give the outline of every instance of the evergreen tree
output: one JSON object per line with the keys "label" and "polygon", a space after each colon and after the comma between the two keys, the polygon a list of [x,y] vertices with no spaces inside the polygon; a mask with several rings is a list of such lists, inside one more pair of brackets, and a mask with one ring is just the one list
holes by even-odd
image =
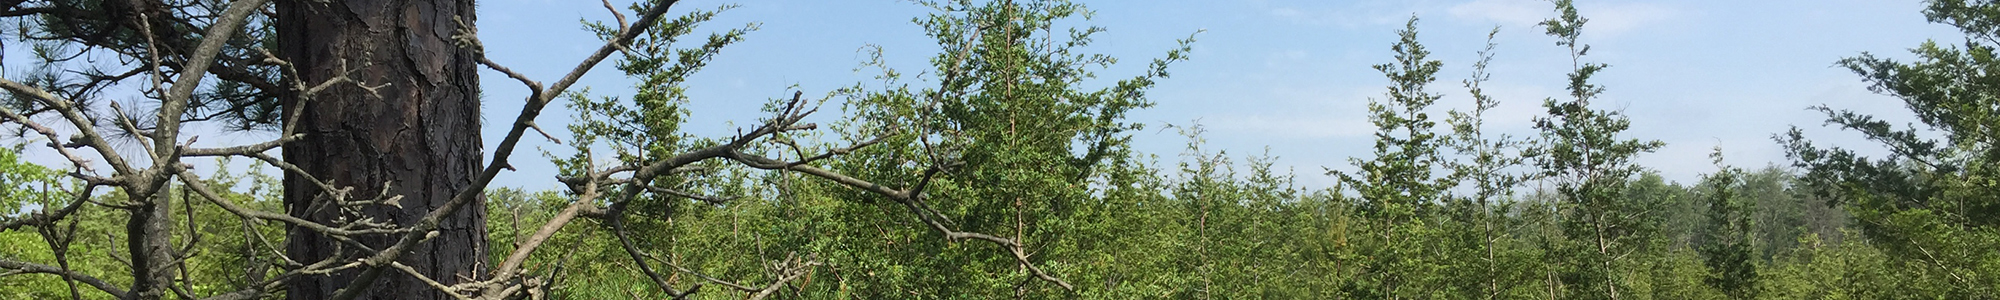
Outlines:
{"label": "evergreen tree", "polygon": [[1663,146],[1661,142],[1619,137],[1631,124],[1621,113],[1595,109],[1591,105],[1604,90],[1589,80],[1608,65],[1582,61],[1591,48],[1579,42],[1586,19],[1579,16],[1571,0],[1556,0],[1555,5],[1559,16],[1541,23],[1549,35],[1557,38],[1557,45],[1568,49],[1573,62],[1568,84],[1569,98],[1562,100],[1551,98],[1543,101],[1549,115],[1535,118],[1534,127],[1541,131],[1541,138],[1523,153],[1541,171],[1539,175],[1555,184],[1563,232],[1571,242],[1563,243],[1554,253],[1565,265],[1564,284],[1579,291],[1575,296],[1592,298],[1619,299],[1620,272],[1617,261],[1645,240],[1655,225],[1645,217],[1644,205],[1623,197],[1629,180],[1643,169],[1630,161],[1638,154],[1651,152]]}
{"label": "evergreen tree", "polygon": [[1699,249],[1711,274],[1706,281],[1708,285],[1722,291],[1733,299],[1755,299],[1757,295],[1756,284],[1758,277],[1753,245],[1756,226],[1749,215],[1755,210],[1754,203],[1738,195],[1745,185],[1743,170],[1724,164],[1719,146],[1710,156],[1721,170],[1703,179],[1708,222],[1702,231],[1705,242]]}
{"label": "evergreen tree", "polygon": [[1432,251],[1439,231],[1439,204],[1445,200],[1445,192],[1452,184],[1447,177],[1432,173],[1444,165],[1438,153],[1445,140],[1432,131],[1436,124],[1426,111],[1442,96],[1426,90],[1443,64],[1439,61],[1426,59],[1430,53],[1417,39],[1417,18],[1412,17],[1398,33],[1400,40],[1390,48],[1395,54],[1395,62],[1373,66],[1391,81],[1386,97],[1369,103],[1370,121],[1376,128],[1373,159],[1350,158],[1358,170],[1352,173],[1329,172],[1345,186],[1355,191],[1360,199],[1360,213],[1372,221],[1374,242],[1364,245],[1364,255],[1373,259],[1366,267],[1369,274],[1353,293],[1367,297],[1397,298],[1444,292],[1446,285],[1418,285],[1424,282],[1436,281],[1449,257],[1436,257],[1442,252]]}
{"label": "evergreen tree", "polygon": [[[1091,14],[1083,5],[1059,0],[1030,1],[925,1],[938,12],[917,21],[942,49],[931,60],[930,81],[914,87],[877,60],[886,86],[878,91],[850,90],[847,106],[856,116],[846,129],[858,137],[887,133],[881,144],[861,150],[834,168],[884,185],[911,187],[913,198],[901,208],[925,223],[880,224],[944,238],[916,245],[936,252],[885,264],[925,271],[909,272],[881,287],[880,296],[894,297],[907,287],[926,287],[929,294],[997,297],[1029,294],[1044,295],[1078,291],[1078,283],[1064,278],[1086,260],[1076,251],[1077,226],[1093,222],[1084,209],[1102,201],[1099,185],[1130,152],[1128,133],[1142,127],[1125,119],[1129,112],[1151,106],[1146,92],[1167,75],[1167,65],[1186,58],[1188,39],[1147,65],[1140,74],[1111,82],[1108,86],[1092,87],[1096,71],[1116,62],[1111,56],[1086,53],[1099,27],[1077,28],[1066,34],[1051,34],[1062,22]],[[877,195],[849,194],[846,199],[873,199]]]}

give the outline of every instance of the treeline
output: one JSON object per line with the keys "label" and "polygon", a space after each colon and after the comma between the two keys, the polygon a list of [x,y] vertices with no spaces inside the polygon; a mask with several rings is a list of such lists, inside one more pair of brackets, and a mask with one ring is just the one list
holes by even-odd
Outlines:
{"label": "treeline", "polygon": [[[830,135],[778,135],[787,147],[762,146],[754,151],[809,163],[759,166],[699,162],[645,183],[659,190],[610,207],[630,213],[609,219],[581,218],[555,234],[526,264],[551,299],[662,299],[650,276],[698,292],[692,298],[863,299],[1994,299],[2000,294],[2000,99],[1991,37],[2000,35],[1999,5],[1933,0],[1925,15],[1976,36],[1960,46],[1921,44],[1912,63],[1867,54],[1841,61],[1880,92],[1904,100],[1926,127],[1901,128],[1866,115],[1823,106],[1831,124],[1865,135],[1895,154],[1877,159],[1816,143],[1797,130],[1774,136],[1791,158],[1783,164],[1745,169],[1713,154],[1714,171],[1691,183],[1670,182],[1631,159],[1664,145],[1625,133],[1630,124],[1621,113],[1594,102],[1609,95],[1590,77],[1615,70],[1590,61],[1585,18],[1566,0],[1557,0],[1555,17],[1539,26],[1575,59],[1565,94],[1535,102],[1490,97],[1481,90],[1494,41],[1471,64],[1478,72],[1450,87],[1433,86],[1444,62],[1428,59],[1414,17],[1390,48],[1394,60],[1375,66],[1392,84],[1366,108],[1377,131],[1373,153],[1352,159],[1353,171],[1301,175],[1275,167],[1277,157],[1234,155],[1205,147],[1201,126],[1174,127],[1189,141],[1183,153],[1163,156],[1131,150],[1127,133],[1143,126],[1123,119],[1128,111],[1151,106],[1144,93],[1187,54],[1189,39],[1138,74],[1105,87],[1086,86],[1111,59],[1083,52],[1096,28],[1054,34],[1057,22],[1087,13],[1081,6],[1060,1],[935,4],[941,12],[917,21],[943,47],[924,77],[908,79],[876,58],[877,85],[861,84],[830,94],[847,114]],[[630,101],[576,95],[578,155],[558,158],[565,179],[591,176],[592,153],[647,162],[726,141],[679,134],[686,99],[675,86],[653,85],[674,58],[661,46],[620,66],[642,83]],[[204,240],[186,270],[194,294],[239,289],[286,259],[259,246],[284,244],[280,232],[176,195],[194,224],[175,238]],[[86,273],[115,273],[122,247],[115,210],[85,210],[61,227],[0,232],[0,257],[29,261],[89,260],[64,267]],[[492,261],[500,261],[544,222],[564,212],[587,186],[564,191],[489,190],[485,203]],[[7,211],[63,203],[29,183],[57,180],[57,173],[4,156],[6,175]],[[0,299],[70,298],[74,282],[51,276],[0,275]],[[1532,136],[1506,136],[1482,121],[1486,111],[1501,104],[1543,106]],[[223,174],[210,181],[250,205],[277,207],[275,178]],[[831,170],[919,196],[898,198],[814,170]],[[1446,91],[1470,94],[1472,109],[1444,112],[1432,108]],[[1300,188],[1296,176],[1333,176],[1338,186]],[[817,140],[855,141],[847,148]],[[119,204],[115,192],[98,201]]]}

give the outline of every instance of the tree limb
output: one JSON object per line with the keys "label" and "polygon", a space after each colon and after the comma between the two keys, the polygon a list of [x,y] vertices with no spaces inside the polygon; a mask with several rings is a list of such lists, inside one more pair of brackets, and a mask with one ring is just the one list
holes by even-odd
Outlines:
{"label": "tree limb", "polygon": [[110,284],[100,279],[73,271],[65,270],[56,267],[39,264],[11,260],[0,258],[0,269],[12,269],[27,273],[51,274],[84,283],[115,297],[122,298],[127,297],[127,291]]}

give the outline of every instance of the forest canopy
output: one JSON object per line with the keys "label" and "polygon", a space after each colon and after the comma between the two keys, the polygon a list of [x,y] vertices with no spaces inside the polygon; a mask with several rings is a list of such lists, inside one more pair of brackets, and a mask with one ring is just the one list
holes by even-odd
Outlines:
{"label": "forest canopy", "polygon": [[[1174,78],[1177,64],[1202,59],[1200,31],[1136,61],[1103,54],[1091,6],[1066,0],[915,1],[929,12],[911,20],[935,49],[914,69],[877,47],[864,48],[854,84],[826,90],[775,89],[757,114],[723,135],[688,130],[699,86],[689,79],[762,29],[756,24],[714,28],[735,6],[697,8],[667,0],[604,6],[606,18],[581,25],[598,42],[584,57],[547,57],[576,65],[564,74],[519,71],[489,56],[472,1],[0,0],[0,18],[12,22],[3,50],[29,49],[35,64],[0,68],[0,126],[9,133],[0,152],[0,299],[1252,299],[2000,299],[2000,78],[1994,78],[2000,5],[1986,1],[1926,0],[1922,16],[1963,32],[1963,41],[1929,41],[1897,54],[1863,52],[1832,63],[1917,117],[1906,125],[1847,107],[1813,106],[1825,121],[1770,134],[1786,161],[1748,168],[1717,146],[1700,165],[1714,167],[1691,182],[1675,182],[1642,161],[1667,144],[1641,134],[1600,76],[1624,71],[1599,61],[1589,1],[1553,0],[1534,30],[1543,40],[1504,41],[1495,27],[1470,62],[1435,57],[1423,16],[1409,16],[1372,67],[1388,84],[1363,107],[1371,143],[1368,152],[1322,172],[1294,173],[1270,155],[1237,156],[1211,146],[1203,124],[1161,125],[1134,120]],[[1563,56],[1561,92],[1536,99],[1508,98],[1493,93],[1491,67],[1510,58],[1495,49],[1515,44],[1555,45],[1503,53],[1544,51]],[[532,174],[560,189],[536,190],[498,186],[493,178],[532,158],[553,162],[555,174]],[[268,140],[208,148],[190,124],[270,134]],[[1134,145],[1134,134],[1175,131],[1185,142],[1179,153],[1153,153]],[[528,89],[519,107],[495,106],[482,89]],[[576,86],[590,72],[615,72],[632,86]],[[1493,122],[1498,108],[1535,107],[1531,123]],[[1864,137],[1868,144],[1845,145],[1808,127]],[[526,156],[522,140],[549,141],[561,148]],[[506,77],[505,87],[479,85],[481,70]],[[1302,186],[1303,176],[1325,176],[1333,186]],[[1448,65],[1471,69],[1467,78],[1442,74]]]}

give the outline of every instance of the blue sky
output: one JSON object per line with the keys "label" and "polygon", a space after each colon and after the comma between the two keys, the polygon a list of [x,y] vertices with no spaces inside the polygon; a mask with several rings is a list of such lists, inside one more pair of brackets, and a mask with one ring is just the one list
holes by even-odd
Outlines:
{"label": "blue sky", "polygon": [[[1560,96],[1569,64],[1567,54],[1532,24],[1554,14],[1542,0],[1366,0],[1344,1],[1260,0],[1082,1],[1097,12],[1086,24],[1107,27],[1091,50],[1120,57],[1124,63],[1098,73],[1109,78],[1127,77],[1192,33],[1200,30],[1190,61],[1179,63],[1150,95],[1158,106],[1134,113],[1129,120],[1150,125],[1135,137],[1140,150],[1160,155],[1163,164],[1177,160],[1185,139],[1159,125],[1200,123],[1209,128],[1207,149],[1223,150],[1237,157],[1269,152],[1280,167],[1295,170],[1303,187],[1331,186],[1322,169],[1351,170],[1347,158],[1367,155],[1372,143],[1364,105],[1383,93],[1387,80],[1368,66],[1391,61],[1389,46],[1409,16],[1421,17],[1420,38],[1446,66],[1432,90],[1446,95],[1433,115],[1470,104],[1461,85],[1490,28],[1502,28],[1487,90],[1503,102],[1490,123],[1500,132],[1532,136],[1528,123],[1545,97]],[[1868,92],[1859,78],[1832,63],[1865,51],[1901,58],[1926,38],[1957,44],[1963,36],[1950,27],[1923,21],[1920,0],[1619,1],[1578,0],[1579,10],[1590,20],[1582,40],[1594,47],[1588,60],[1612,65],[1596,79],[1608,88],[1598,107],[1624,111],[1633,123],[1630,137],[1663,140],[1668,146],[1637,161],[1683,183],[1714,170],[1706,155],[1720,145],[1733,164],[1752,168],[1785,160],[1770,136],[1797,124],[1814,139],[1873,151],[1856,135],[1821,127],[1822,116],[1803,108],[1821,104],[1876,114],[1900,123],[1912,120],[1897,100]],[[914,74],[936,48],[910,20],[930,10],[895,0],[831,1],[784,0],[742,1],[688,0],[676,10],[741,4],[706,25],[703,32],[759,23],[761,29],[725,51],[687,84],[693,99],[689,132],[703,137],[733,134],[737,123],[753,122],[766,99],[789,95],[794,84],[811,96],[866,80],[871,73],[853,70],[865,58],[858,49],[879,44],[893,65]],[[610,16],[596,1],[554,0],[481,0],[477,23],[493,60],[546,82],[554,81],[600,43],[577,24],[579,19],[604,20]],[[489,154],[518,110],[525,88],[498,73],[483,70]],[[543,139],[528,138],[513,162],[521,171],[504,173],[495,186],[554,189],[553,167],[533,151],[537,147],[562,148]],[[629,93],[629,82],[606,62],[580,83],[602,96]],[[232,144],[267,140],[270,134],[211,132],[201,144]],[[571,113],[553,105],[538,121],[546,128],[559,131]],[[28,152],[37,161],[58,162],[45,150]],[[836,104],[820,114],[820,123],[839,117]],[[9,55],[8,65],[19,65],[27,55]]]}
{"label": "blue sky", "polygon": [[[1382,94],[1387,81],[1368,66],[1390,61],[1395,32],[1412,15],[1420,17],[1420,38],[1446,66],[1432,90],[1445,94],[1438,111],[1469,106],[1459,82],[1466,77],[1488,30],[1501,27],[1488,90],[1502,101],[1492,124],[1496,130],[1522,136],[1534,134],[1528,123],[1545,97],[1560,96],[1569,64],[1565,51],[1532,24],[1553,15],[1548,2],[1536,0],[1309,1],[1245,0],[1237,1],[1085,1],[1097,14],[1087,23],[1107,27],[1092,50],[1121,57],[1124,63],[1099,74],[1109,77],[1127,77],[1182,38],[1200,30],[1191,60],[1178,64],[1150,95],[1158,106],[1133,114],[1130,120],[1153,125],[1136,137],[1140,149],[1172,162],[1186,140],[1159,124],[1203,124],[1209,129],[1207,147],[1240,156],[1270,152],[1307,187],[1331,186],[1323,167],[1350,171],[1346,158],[1367,155],[1372,142],[1364,104]],[[1583,40],[1594,47],[1588,59],[1613,66],[1596,78],[1609,89],[1599,107],[1624,111],[1633,122],[1630,137],[1664,140],[1668,146],[1637,161],[1683,183],[1714,170],[1706,155],[1719,145],[1732,163],[1753,168],[1785,160],[1770,136],[1797,124],[1818,140],[1870,149],[1855,135],[1821,127],[1822,116],[1803,108],[1821,104],[1873,113],[1902,123],[1912,120],[1895,99],[1870,93],[1856,76],[1832,63],[1865,51],[1897,57],[1928,38],[1954,43],[1963,37],[1951,27],[1924,22],[1918,0],[1718,1],[1579,1],[1578,7],[1588,19]],[[870,73],[854,71],[864,45],[882,45],[888,59],[905,70],[919,70],[934,48],[910,20],[929,11],[904,1],[744,1],[705,28],[719,30],[757,21],[762,28],[722,54],[690,82],[693,116],[687,128],[695,134],[713,136],[734,132],[729,122],[753,121],[764,99],[788,95],[787,87],[796,84],[809,95],[865,80]],[[482,2],[479,23],[495,59],[530,74],[552,79],[596,45],[573,25],[577,19],[605,19],[603,7],[569,1],[497,0]],[[489,122],[510,119],[515,104],[524,90],[491,72],[485,75]],[[552,189],[545,161],[517,162],[524,170],[502,179],[502,185]],[[605,67],[586,81],[600,92],[623,91],[628,83]],[[729,3],[721,1],[684,1],[683,8],[707,8]],[[542,117],[544,124],[560,123],[568,112],[552,111]],[[504,129],[492,126],[486,133],[491,144]]]}

